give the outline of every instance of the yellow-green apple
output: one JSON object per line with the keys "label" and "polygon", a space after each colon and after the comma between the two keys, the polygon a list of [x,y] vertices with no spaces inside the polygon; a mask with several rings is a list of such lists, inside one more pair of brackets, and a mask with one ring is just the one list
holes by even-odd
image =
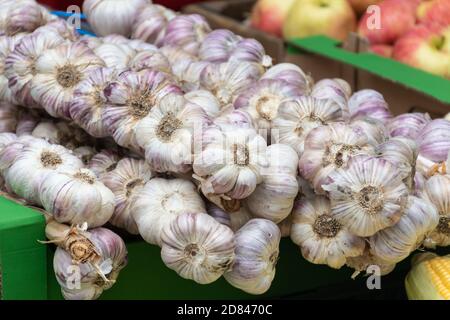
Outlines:
{"label": "yellow-green apple", "polygon": [[281,37],[282,33],[283,24],[288,13],[291,7],[295,0],[258,0],[254,6],[252,10],[251,17],[251,25],[256,28],[274,35]]}
{"label": "yellow-green apple", "polygon": [[358,29],[358,33],[362,36],[367,38],[371,44],[392,44],[401,36],[414,26],[416,21],[415,14],[416,8],[419,3],[414,0],[384,0],[378,4],[379,10],[374,12],[366,12],[362,17],[359,23]]}
{"label": "yellow-green apple", "polygon": [[417,9],[416,15],[419,22],[436,22],[446,24],[450,24],[450,0],[429,0],[421,2]]}
{"label": "yellow-green apple", "polygon": [[439,24],[430,24],[421,24],[416,26],[396,42],[393,52],[393,58],[404,63],[440,76],[450,76],[450,28]]}
{"label": "yellow-green apple", "polygon": [[364,13],[370,5],[374,5],[377,4],[383,0],[348,0],[355,11],[356,13],[360,15]]}
{"label": "yellow-green apple", "polygon": [[392,57],[393,50],[393,46],[389,45],[379,44],[377,45],[371,45],[369,48],[369,52],[371,52],[379,55],[384,57],[388,57],[388,58]]}
{"label": "yellow-green apple", "polygon": [[347,0],[296,0],[291,8],[283,27],[283,35],[286,39],[299,38],[315,35],[325,35],[340,40],[345,40],[350,32],[355,30],[356,22],[356,15]]}

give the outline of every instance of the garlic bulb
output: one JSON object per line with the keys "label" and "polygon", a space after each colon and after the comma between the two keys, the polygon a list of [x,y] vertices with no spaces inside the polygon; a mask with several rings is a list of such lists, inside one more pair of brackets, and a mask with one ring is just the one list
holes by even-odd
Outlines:
{"label": "garlic bulb", "polygon": [[140,11],[149,1],[145,0],[86,0],[83,4],[83,13],[85,13],[87,20],[95,33],[100,36],[105,36],[111,34],[119,34],[127,37],[131,35],[133,22]]}
{"label": "garlic bulb", "polygon": [[83,163],[86,167],[89,164],[92,158],[96,153],[96,150],[93,148],[89,146],[83,146],[81,147],[76,148],[73,150],[73,154],[79,158]]}
{"label": "garlic bulb", "polygon": [[255,190],[245,201],[247,207],[253,216],[270,220],[276,223],[279,223],[288,217],[292,210],[295,199],[298,193],[298,183],[296,179],[298,159],[297,153],[290,146],[279,144],[273,144],[266,149],[269,166],[262,171],[262,183],[257,186]]}
{"label": "garlic bulb", "polygon": [[[82,237],[76,235],[69,238],[69,248],[66,250],[60,247],[56,250],[53,262],[53,267],[64,298],[68,300],[91,300],[96,299],[106,290],[110,289],[114,284],[120,272],[127,264],[127,252],[125,244],[121,238],[110,230],[103,228],[98,228],[88,231],[84,231]],[[72,270],[74,265],[79,267],[81,283],[79,287],[73,285],[71,278],[73,274]],[[75,251],[83,252],[86,258],[75,264],[71,254]]]}
{"label": "garlic bulb", "polygon": [[161,233],[163,228],[168,225],[179,215],[183,213],[196,212],[206,212],[205,206],[203,200],[197,192],[195,185],[189,181],[180,179],[167,180],[160,178],[154,178],[145,184],[143,188],[138,191],[131,201],[132,205],[130,211],[138,227],[140,234],[147,243],[161,245]]}
{"label": "garlic bulb", "polygon": [[170,82],[166,75],[160,72],[149,70],[145,70],[140,72],[125,72],[121,74],[116,81],[109,84],[104,91],[104,95],[107,101],[106,107],[103,113],[103,122],[110,132],[117,143],[122,146],[137,149],[139,148],[134,131],[137,126],[150,112],[153,107],[159,105],[161,99],[168,95],[181,95],[181,90]]}
{"label": "garlic bulb", "polygon": [[236,232],[250,220],[253,218],[246,208],[239,202],[235,202],[235,207],[226,206],[230,202],[221,202],[222,206],[219,206],[214,203],[210,202],[207,203],[207,213],[215,219],[220,223],[230,227],[233,232]]}
{"label": "garlic bulb", "polygon": [[28,107],[40,107],[31,95],[31,90],[32,82],[36,73],[36,62],[40,55],[46,51],[60,45],[64,40],[58,33],[49,31],[50,32],[38,32],[25,36],[14,48],[10,55],[5,59],[5,75],[8,79],[9,83],[9,87],[15,99],[18,103]]}
{"label": "garlic bulb", "polygon": [[133,57],[136,53],[133,49],[128,46],[124,45],[115,44],[109,43],[104,43],[97,46],[93,49],[94,53],[101,59],[105,62],[106,67],[111,68],[115,68],[119,70],[123,70],[127,69],[130,62]]}
{"label": "garlic bulb", "polygon": [[0,151],[4,149],[5,147],[11,143],[16,141],[18,137],[14,133],[4,132],[5,133],[0,133]]}
{"label": "garlic bulb", "polygon": [[346,167],[350,159],[358,155],[374,155],[374,148],[368,144],[368,140],[366,135],[357,132],[350,127],[342,123],[334,123],[327,126],[321,126],[311,131],[307,137],[304,144],[304,151],[300,159],[299,168],[302,177],[311,182],[316,193],[320,194],[324,194],[323,185],[330,183],[330,174],[337,169]]}
{"label": "garlic bulb", "polygon": [[140,71],[146,69],[151,69],[169,74],[171,73],[171,67],[168,60],[165,55],[160,52],[156,50],[144,50],[146,51],[139,52],[132,58],[128,65],[131,70],[136,71]]}
{"label": "garlic bulb", "polygon": [[202,151],[195,155],[193,166],[194,172],[201,183],[202,190],[205,195],[213,194],[234,199],[243,199],[252,194],[258,184],[262,182],[262,171],[267,167],[266,150],[266,141],[252,129],[237,128],[234,130],[224,132],[216,127],[211,127],[203,131]]}
{"label": "garlic bulb", "polygon": [[371,252],[385,262],[390,264],[394,264],[399,262],[406,258],[413,251],[419,248],[425,238],[438,226],[439,220],[439,214],[433,205],[427,201],[410,195],[405,212],[398,222],[393,226],[382,230],[378,232],[369,239],[370,247]]}
{"label": "garlic bulb", "polygon": [[77,41],[84,44],[92,50],[93,50],[103,44],[104,44],[103,38],[96,37],[88,35],[82,35]]}
{"label": "garlic bulb", "polygon": [[428,123],[420,132],[417,138],[418,147],[420,156],[437,163],[446,161],[450,150],[450,122],[446,120],[442,119],[437,119]]}
{"label": "garlic bulb", "polygon": [[173,63],[171,67],[172,73],[180,87],[186,92],[200,89],[200,77],[204,69],[212,63],[204,61],[198,61],[187,59],[183,59]]}
{"label": "garlic bulb", "polygon": [[391,137],[395,137],[399,136],[411,139],[416,139],[423,128],[430,122],[431,122],[431,118],[428,113],[406,113],[393,118],[388,124],[388,129]]}
{"label": "garlic bulb", "polygon": [[34,1],[19,1],[5,8],[7,11],[7,16],[3,30],[7,36],[13,36],[19,33],[30,33],[34,31],[39,27],[44,25],[52,19],[52,17],[45,7],[40,5]]}
{"label": "garlic bulb", "polygon": [[70,108],[70,115],[74,122],[91,135],[95,137],[107,137],[109,133],[108,129],[103,122],[102,117],[105,108],[106,100],[104,93],[104,89],[117,79],[119,72],[112,68],[98,68],[90,73],[87,78],[79,83],[74,90],[74,98],[71,103]]}
{"label": "garlic bulb", "polygon": [[351,119],[363,118],[368,117],[374,118],[386,123],[392,118],[392,114],[390,113],[388,105],[381,94],[374,90],[369,89],[365,89],[354,93],[350,98],[348,102],[348,106],[350,114]]}
{"label": "garlic bulb", "polygon": [[62,132],[61,132],[53,121],[47,120],[49,121],[43,121],[38,123],[35,127],[31,133],[32,136],[36,138],[44,140],[50,143],[51,144],[62,144],[63,137]]}
{"label": "garlic bulb", "polygon": [[15,47],[20,41],[23,37],[23,34],[20,34],[12,37],[4,36],[0,36],[0,101],[10,102],[15,104],[16,102],[13,94],[8,84],[8,79],[5,73],[5,61],[8,55],[13,51]]}
{"label": "garlic bulb", "polygon": [[66,40],[73,41],[77,41],[80,39],[80,35],[73,25],[69,24],[69,23],[62,19],[56,19],[52,20],[45,25],[38,28],[33,32],[35,34],[39,32],[46,33],[57,33],[61,37]]}
{"label": "garlic bulb", "polygon": [[[231,106],[230,107],[223,109],[218,117],[214,119],[214,124],[221,128],[223,130],[233,130],[236,128],[255,129],[254,121],[250,114],[243,110],[239,110],[235,109]],[[267,133],[263,130],[258,130],[258,132],[262,131],[262,135]]]}
{"label": "garlic bulb", "polygon": [[378,257],[373,255],[367,247],[363,254],[357,257],[351,257],[347,258],[347,262],[346,265],[351,268],[355,270],[352,276],[353,279],[357,277],[361,272],[366,272],[364,273],[369,274],[369,267],[373,266],[377,266],[379,268],[381,276],[386,275],[393,271],[395,268],[396,264],[390,264],[383,261]]}
{"label": "garlic bulb", "polygon": [[450,176],[438,174],[429,178],[426,182],[424,189],[425,196],[436,208],[439,214],[439,223],[435,230],[428,236],[424,243],[425,247],[430,248],[434,248],[437,246],[450,246],[450,201],[449,203],[450,195]]}
{"label": "garlic bulb", "polygon": [[110,223],[115,226],[126,230],[132,234],[139,234],[138,228],[131,214],[130,207],[132,198],[154,175],[149,166],[142,160],[138,160],[130,158],[124,158],[118,162],[115,169],[102,175],[101,181],[114,193],[115,199],[115,208],[114,213],[110,220]]}
{"label": "garlic bulb", "polygon": [[211,91],[218,99],[222,106],[226,106],[230,104],[233,104],[238,95],[247,89],[247,87],[260,77],[260,69],[254,64],[246,62],[239,62],[234,60],[229,62],[218,64],[212,64],[203,69],[200,78],[200,84],[201,88]]}
{"label": "garlic bulb", "polygon": [[178,62],[183,60],[190,61],[199,61],[197,56],[190,54],[175,46],[164,46],[159,49],[161,53],[165,55],[169,62],[171,66],[172,66]]}
{"label": "garlic bulb", "polygon": [[365,118],[356,119],[350,122],[351,127],[360,134],[364,134],[367,136],[369,144],[373,146],[376,146],[385,142],[389,139],[389,134],[383,122],[373,118],[367,117]]}
{"label": "garlic bulb", "polygon": [[185,213],[178,216],[168,225],[163,228],[162,235],[161,257],[166,266],[175,271],[183,278],[193,280],[198,283],[203,284],[208,284],[213,282],[220,278],[232,265],[234,258],[234,252],[235,246],[234,239],[234,235],[231,229],[221,224],[205,213]]}
{"label": "garlic bulb", "polygon": [[251,294],[264,294],[270,287],[275,275],[275,268],[278,260],[279,252],[279,245],[281,236],[280,231],[277,225],[270,221],[262,219],[252,219],[239,230],[235,235],[235,241],[236,245],[235,254],[235,260],[231,270],[224,274],[225,279],[233,286]]}
{"label": "garlic bulb", "polygon": [[6,132],[15,132],[16,130],[17,123],[18,117],[18,110],[17,106],[14,105],[9,103],[0,101],[0,131],[1,133]]}
{"label": "garlic bulb", "polygon": [[254,120],[258,129],[271,129],[273,126],[273,122],[277,117],[280,106],[285,99],[290,99],[299,98],[302,94],[300,89],[283,81],[271,80],[261,80],[251,85],[241,94],[237,98],[234,103],[234,107],[248,112]]}
{"label": "garlic bulb", "polygon": [[133,24],[131,38],[134,39],[139,39],[144,41],[150,43],[154,44],[158,46],[162,45],[167,25],[172,19],[176,17],[176,13],[169,9],[159,5],[153,5],[149,4],[144,7],[137,16]]}
{"label": "garlic bulb", "polygon": [[190,103],[181,95],[169,95],[161,99],[159,103],[149,111],[148,115],[141,120],[135,129],[135,133],[138,144],[145,150],[145,156],[151,167],[158,172],[173,172],[186,173],[192,169],[192,165],[195,136],[200,134],[210,121],[201,107]]}
{"label": "garlic bulb", "polygon": [[96,56],[88,47],[80,43],[67,43],[46,51],[38,58],[35,64],[36,75],[34,77],[31,88],[31,96],[52,116],[70,119],[70,105],[74,97],[74,89],[80,82],[86,78],[89,72],[105,65],[103,61]]}
{"label": "garlic bulb", "polygon": [[287,100],[282,103],[279,108],[278,117],[273,121],[272,132],[272,138],[278,143],[286,144],[295,149],[300,157],[303,152],[305,139],[312,130],[324,124],[342,120],[342,111],[339,105],[331,100],[322,100],[306,96],[298,99]]}
{"label": "garlic bulb", "polygon": [[117,153],[113,151],[105,149],[93,156],[89,163],[88,167],[91,171],[95,173],[96,176],[101,179],[105,175],[107,174],[116,168],[117,164],[120,159]]}
{"label": "garlic bulb", "polygon": [[75,170],[83,167],[83,163],[67,149],[58,145],[52,145],[45,141],[40,139],[33,139],[31,143],[22,150],[15,159],[12,165],[6,171],[4,175],[7,186],[16,194],[34,204],[40,204],[39,191],[39,185],[45,178],[47,173],[70,170]]}
{"label": "garlic bulb", "polygon": [[338,104],[341,108],[344,119],[349,119],[349,112],[347,104],[351,94],[351,88],[349,84],[345,80],[339,79],[323,79],[315,84],[312,89],[311,96],[317,99],[328,99],[332,100]]}
{"label": "garlic bulb", "polygon": [[87,169],[80,169],[62,172],[50,172],[41,182],[39,186],[39,193],[41,202],[43,206],[54,218],[58,223],[77,224],[87,223],[90,229],[101,226],[108,222],[114,211],[115,202],[113,193],[102,183],[98,180],[93,172]]}
{"label": "garlic bulb", "polygon": [[331,182],[330,184],[322,186],[325,191],[328,191],[331,202],[332,212],[333,217],[340,223],[348,228],[350,232],[356,235],[364,237],[371,236],[380,230],[391,226],[398,222],[402,215],[407,202],[408,190],[402,180],[404,176],[398,173],[398,169],[392,164],[386,160],[365,156],[352,157],[347,168],[340,168],[330,174]]}
{"label": "garlic bulb", "polygon": [[16,141],[13,141],[1,148],[0,153],[0,173],[5,176],[5,170],[11,167],[11,166],[19,155],[21,154],[24,148],[34,142],[39,140],[29,135],[18,137]]}
{"label": "garlic bulb", "polygon": [[217,99],[211,92],[204,90],[197,90],[186,93],[184,96],[187,101],[191,103],[201,107],[210,119],[214,119],[214,118],[218,117],[221,111],[221,106]]}
{"label": "garlic bulb", "polygon": [[180,15],[172,19],[167,25],[163,42],[163,45],[168,46],[176,46],[190,54],[197,55],[200,46],[211,29],[208,23],[204,17],[197,14],[191,14],[189,15]]}
{"label": "garlic bulb", "polygon": [[325,264],[333,268],[338,269],[345,265],[347,258],[359,256],[363,254],[365,247],[365,240],[349,232],[347,228],[336,220],[332,213],[329,200],[321,195],[310,199],[302,199],[296,202],[292,215],[291,240],[300,247],[303,257],[310,262],[316,264]]}
{"label": "garlic bulb", "polygon": [[312,78],[304,73],[302,69],[296,65],[289,63],[281,63],[277,64],[266,71],[261,78],[261,80],[269,79],[270,80],[282,80],[290,84],[295,86],[305,94],[307,94],[310,92],[312,84]]}

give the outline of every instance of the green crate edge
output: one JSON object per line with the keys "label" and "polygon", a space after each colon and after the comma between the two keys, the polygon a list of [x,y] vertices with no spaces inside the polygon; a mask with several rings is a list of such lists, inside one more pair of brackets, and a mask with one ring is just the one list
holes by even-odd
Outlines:
{"label": "green crate edge", "polygon": [[423,93],[436,99],[446,104],[450,104],[450,81],[446,79],[409,66],[394,60],[376,55],[372,53],[356,53],[348,51],[340,47],[341,43],[326,36],[312,36],[310,37],[288,41],[288,54],[296,54],[303,51],[320,55],[355,67],[369,72],[382,78],[387,79]]}

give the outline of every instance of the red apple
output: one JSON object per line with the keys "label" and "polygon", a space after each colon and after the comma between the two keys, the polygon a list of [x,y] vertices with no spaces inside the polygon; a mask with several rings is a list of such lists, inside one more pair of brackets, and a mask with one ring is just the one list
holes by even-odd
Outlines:
{"label": "red apple", "polygon": [[371,12],[371,13],[366,12],[361,19],[359,24],[358,33],[362,36],[367,38],[371,44],[392,44],[400,37],[415,25],[415,11],[418,4],[417,0],[386,0],[379,3],[380,13],[379,19],[380,24],[378,29],[374,24],[376,18],[375,13]]}
{"label": "red apple", "polygon": [[252,10],[251,17],[251,25],[256,28],[271,34],[281,37],[282,35],[282,30],[285,19],[291,7],[295,0],[258,0],[254,6]]}
{"label": "red apple", "polygon": [[359,15],[364,13],[370,5],[374,5],[379,3],[383,0],[348,0],[355,11],[355,12],[359,14]]}
{"label": "red apple", "polygon": [[423,2],[418,6],[416,14],[417,18],[420,22],[430,22],[446,24],[450,24],[450,0],[428,0]]}
{"label": "red apple", "polygon": [[370,46],[369,51],[370,52],[377,54],[381,56],[391,58],[392,56],[393,50],[393,46],[389,45],[380,44],[378,45],[374,45]]}
{"label": "red apple", "polygon": [[450,28],[439,24],[420,24],[411,30],[396,42],[393,53],[393,58],[404,63],[440,76],[450,76]]}

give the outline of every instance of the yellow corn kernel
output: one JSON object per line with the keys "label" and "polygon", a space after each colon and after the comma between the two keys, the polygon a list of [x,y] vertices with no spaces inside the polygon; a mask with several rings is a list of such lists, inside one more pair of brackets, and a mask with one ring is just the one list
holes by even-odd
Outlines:
{"label": "yellow corn kernel", "polygon": [[441,296],[446,300],[450,300],[450,259],[446,258],[438,257],[440,258],[435,258],[424,262],[431,276],[432,281]]}

